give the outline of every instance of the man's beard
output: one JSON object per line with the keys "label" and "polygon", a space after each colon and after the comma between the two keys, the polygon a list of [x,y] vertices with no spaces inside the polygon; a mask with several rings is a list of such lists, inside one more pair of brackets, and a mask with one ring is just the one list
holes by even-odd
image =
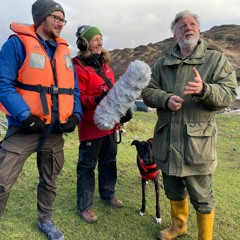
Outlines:
{"label": "man's beard", "polygon": [[51,31],[50,33],[49,31],[49,35],[51,39],[53,39],[58,38],[60,34],[56,34],[54,31]]}
{"label": "man's beard", "polygon": [[180,43],[179,42],[180,48],[184,48],[183,49],[185,48],[194,49],[196,46],[198,42],[199,38],[199,37],[194,36],[196,37],[189,39],[184,39],[184,41]]}

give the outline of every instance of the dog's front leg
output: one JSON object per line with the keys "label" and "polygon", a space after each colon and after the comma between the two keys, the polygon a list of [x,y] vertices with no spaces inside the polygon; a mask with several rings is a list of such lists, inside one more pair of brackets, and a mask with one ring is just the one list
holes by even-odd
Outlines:
{"label": "dog's front leg", "polygon": [[143,177],[141,181],[142,185],[142,205],[141,209],[139,213],[142,217],[143,216],[145,215],[146,201],[146,180],[143,179]]}
{"label": "dog's front leg", "polygon": [[162,220],[160,214],[160,189],[159,180],[158,182],[159,177],[157,177],[159,176],[155,177],[154,182],[155,187],[156,199],[156,222],[160,224],[161,224]]}

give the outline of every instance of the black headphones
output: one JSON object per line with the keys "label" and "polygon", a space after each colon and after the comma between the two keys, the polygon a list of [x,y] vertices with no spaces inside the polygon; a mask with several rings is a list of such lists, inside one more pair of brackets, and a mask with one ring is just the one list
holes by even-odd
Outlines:
{"label": "black headphones", "polygon": [[84,52],[88,50],[89,46],[88,41],[80,35],[85,31],[85,30],[89,28],[89,26],[85,25],[81,26],[80,26],[77,31],[76,34],[77,39],[76,42],[77,48],[82,52]]}
{"label": "black headphones", "polygon": [[84,38],[80,36],[79,35],[76,41],[77,48],[82,52],[83,52],[87,51],[89,46],[88,41]]}

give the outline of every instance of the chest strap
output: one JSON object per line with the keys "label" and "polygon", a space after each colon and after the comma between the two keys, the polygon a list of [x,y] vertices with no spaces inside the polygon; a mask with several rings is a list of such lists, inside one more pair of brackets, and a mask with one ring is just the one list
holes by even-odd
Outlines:
{"label": "chest strap", "polygon": [[49,115],[49,111],[47,101],[46,94],[57,95],[62,94],[73,95],[74,93],[74,89],[70,88],[59,88],[53,85],[51,87],[47,87],[40,85],[42,84],[35,85],[25,84],[18,81],[17,82],[16,87],[28,91],[32,91],[40,93],[40,97],[43,111],[44,115]]}

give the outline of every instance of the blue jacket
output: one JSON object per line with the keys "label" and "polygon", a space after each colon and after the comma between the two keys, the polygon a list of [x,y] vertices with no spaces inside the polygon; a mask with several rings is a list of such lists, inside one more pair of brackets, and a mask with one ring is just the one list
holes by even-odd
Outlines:
{"label": "blue jacket", "polygon": [[[8,126],[22,126],[21,121],[27,118],[30,113],[30,109],[23,99],[18,93],[15,86],[17,81],[18,70],[20,69],[24,61],[26,55],[24,46],[20,40],[17,36],[11,36],[8,40],[2,47],[0,54],[0,102],[4,105],[7,110],[11,104],[11,110],[15,106],[13,111],[11,112],[11,116],[7,115],[8,122]],[[82,115],[82,109],[79,97],[80,97],[80,91],[78,85],[78,80],[76,74],[74,70],[75,81],[74,94],[74,108],[73,112],[81,121]],[[38,35],[39,39],[41,43],[51,59],[56,48],[56,43],[52,41],[45,41]]]}

